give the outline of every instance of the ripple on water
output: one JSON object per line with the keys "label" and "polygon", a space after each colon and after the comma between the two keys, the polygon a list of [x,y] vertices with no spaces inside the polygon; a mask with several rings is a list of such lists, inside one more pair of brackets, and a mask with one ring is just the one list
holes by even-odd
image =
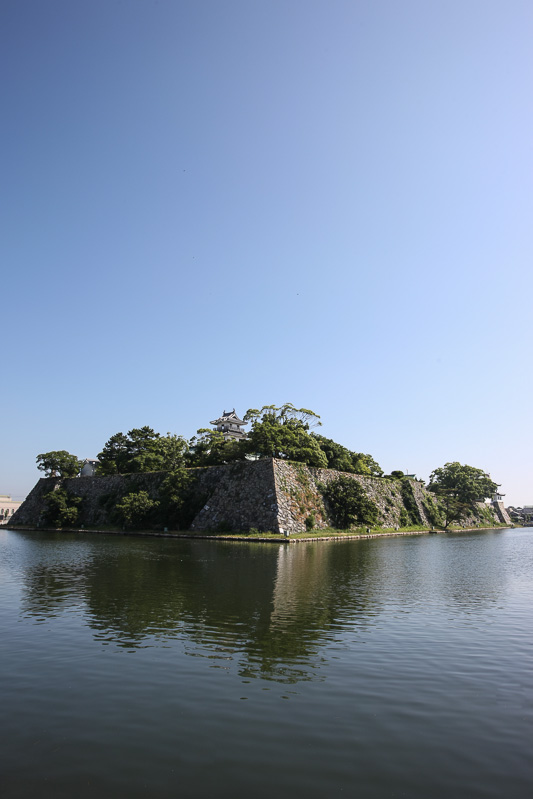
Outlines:
{"label": "ripple on water", "polygon": [[533,776],[529,751],[533,722],[533,645],[530,634],[532,535],[528,531],[404,538],[276,548],[80,536],[14,533],[0,536],[0,617],[3,639],[0,679],[4,720],[0,740],[6,764],[3,799],[38,793],[42,796],[141,796],[165,797],[172,793],[194,797],[252,792],[255,797],[278,795],[313,799],[341,791],[369,799],[393,795],[437,799],[487,797],[523,798],[531,793]]}

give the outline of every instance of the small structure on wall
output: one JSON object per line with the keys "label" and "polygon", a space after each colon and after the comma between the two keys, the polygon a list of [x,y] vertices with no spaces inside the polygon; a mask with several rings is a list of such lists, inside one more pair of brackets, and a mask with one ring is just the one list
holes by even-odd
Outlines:
{"label": "small structure on wall", "polygon": [[83,477],[89,476],[91,477],[96,475],[96,469],[98,464],[98,460],[94,459],[90,459],[86,458],[83,462],[80,472],[80,476]]}
{"label": "small structure on wall", "polygon": [[214,425],[217,431],[222,433],[225,440],[234,439],[241,440],[246,438],[246,434],[241,428],[245,426],[248,423],[238,417],[234,409],[227,413],[224,409],[222,416],[217,419],[210,422],[210,424]]}
{"label": "small structure on wall", "polygon": [[503,499],[505,495],[497,491],[493,495],[490,503],[501,523],[507,524],[511,524],[511,519],[506,509],[505,510]]}

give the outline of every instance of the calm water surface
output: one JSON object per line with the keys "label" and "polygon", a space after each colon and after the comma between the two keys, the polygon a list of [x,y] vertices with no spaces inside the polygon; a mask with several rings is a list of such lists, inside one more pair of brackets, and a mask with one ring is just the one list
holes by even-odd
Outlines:
{"label": "calm water surface", "polygon": [[478,797],[533,797],[533,532],[527,529],[297,545],[252,544],[0,531],[0,789],[3,799],[37,797],[231,797],[242,795],[298,799],[350,795],[360,799]]}

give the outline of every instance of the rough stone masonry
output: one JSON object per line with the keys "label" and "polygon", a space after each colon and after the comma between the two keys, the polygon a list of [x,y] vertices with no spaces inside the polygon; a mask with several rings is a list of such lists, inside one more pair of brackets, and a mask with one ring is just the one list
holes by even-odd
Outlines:
{"label": "rough stone masonry", "polygon": [[[195,491],[206,500],[191,524],[192,531],[216,531],[222,529],[247,532],[251,529],[291,534],[306,531],[306,519],[312,518],[314,526],[319,529],[334,525],[318,486],[334,480],[341,474],[359,482],[369,498],[379,507],[379,526],[390,527],[401,526],[401,517],[408,510],[417,517],[417,523],[431,527],[430,512],[435,503],[435,497],[419,481],[409,480],[407,487],[409,503],[407,509],[405,490],[398,481],[307,467],[303,464],[273,459],[242,461],[219,466],[192,469]],[[14,526],[39,527],[46,504],[44,496],[60,484],[69,495],[81,497],[77,526],[97,529],[111,524],[109,513],[115,498],[124,496],[131,491],[146,490],[151,498],[157,500],[161,485],[168,472],[155,472],[131,475],[67,478],[41,478],[9,522]],[[501,521],[490,506],[484,505],[485,512],[494,517],[494,524]]]}

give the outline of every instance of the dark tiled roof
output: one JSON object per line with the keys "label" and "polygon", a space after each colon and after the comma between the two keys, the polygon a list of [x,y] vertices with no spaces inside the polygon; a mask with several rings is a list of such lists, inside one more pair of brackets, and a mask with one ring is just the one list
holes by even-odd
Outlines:
{"label": "dark tiled roof", "polygon": [[242,420],[238,418],[234,408],[233,410],[228,412],[224,411],[221,417],[209,423],[214,425],[225,422],[231,422],[243,425],[247,423]]}

